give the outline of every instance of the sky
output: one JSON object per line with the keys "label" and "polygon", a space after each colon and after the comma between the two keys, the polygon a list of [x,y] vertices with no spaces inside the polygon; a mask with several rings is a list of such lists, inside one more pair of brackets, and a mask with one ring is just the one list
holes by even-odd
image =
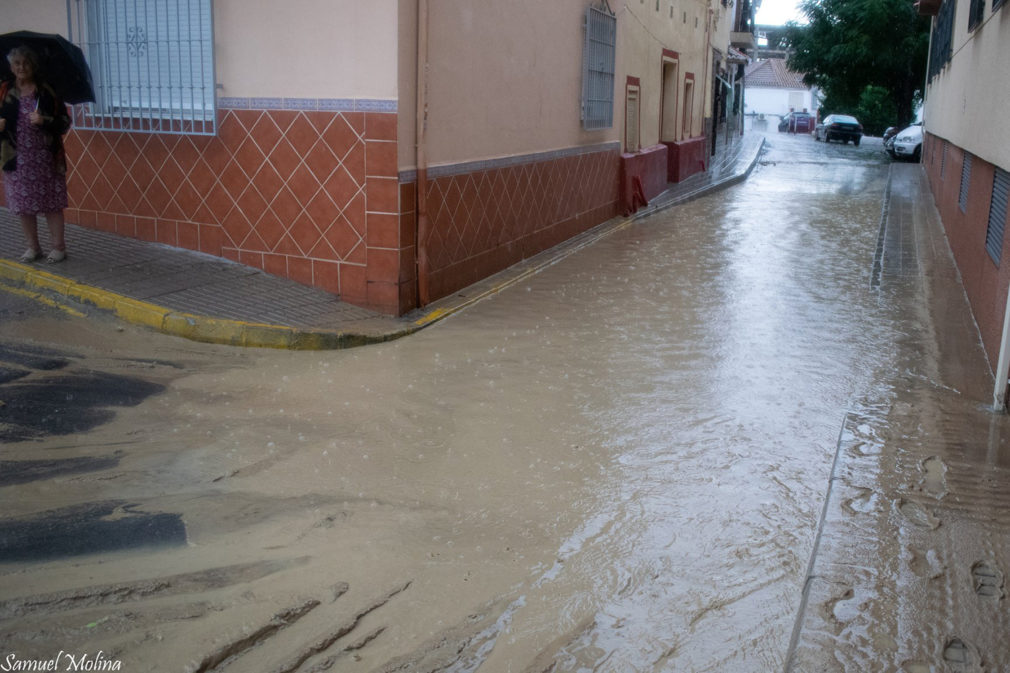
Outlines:
{"label": "sky", "polygon": [[803,23],[807,22],[798,8],[799,0],[761,0],[761,5],[756,14],[756,23],[759,25],[783,25],[791,20]]}

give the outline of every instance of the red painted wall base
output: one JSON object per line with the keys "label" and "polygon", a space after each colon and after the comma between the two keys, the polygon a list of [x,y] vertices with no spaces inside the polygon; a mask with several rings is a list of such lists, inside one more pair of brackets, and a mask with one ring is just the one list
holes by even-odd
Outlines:
{"label": "red painted wall base", "polygon": [[621,155],[621,209],[626,214],[631,214],[664,191],[667,185],[667,147],[661,144],[642,149],[639,153]]}
{"label": "red painted wall base", "polygon": [[705,171],[707,167],[707,158],[706,154],[707,138],[703,136],[678,142],[664,142],[668,150],[667,177],[668,182],[679,182],[696,173]]}

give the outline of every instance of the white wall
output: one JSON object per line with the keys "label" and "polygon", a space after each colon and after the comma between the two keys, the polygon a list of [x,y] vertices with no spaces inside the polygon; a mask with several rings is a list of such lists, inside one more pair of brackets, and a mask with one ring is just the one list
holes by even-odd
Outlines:
{"label": "white wall", "polygon": [[927,130],[1006,170],[1010,170],[1010,124],[1005,113],[1010,107],[1010,50],[1010,2],[992,14],[987,7],[983,24],[970,34],[967,30],[969,2],[960,2],[957,6],[951,63],[927,87],[923,117]]}
{"label": "white wall", "polygon": [[754,113],[769,116],[783,116],[790,111],[790,94],[800,94],[802,102],[796,109],[800,111],[805,107],[812,114],[816,113],[812,92],[805,89],[779,89],[752,87],[748,86],[745,91],[745,113],[749,114]]}

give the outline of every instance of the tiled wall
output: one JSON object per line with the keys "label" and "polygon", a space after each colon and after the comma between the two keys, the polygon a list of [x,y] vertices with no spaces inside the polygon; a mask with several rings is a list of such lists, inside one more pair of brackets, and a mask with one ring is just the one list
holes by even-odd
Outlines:
{"label": "tiled wall", "polygon": [[[219,109],[219,129],[216,137],[76,130],[67,135],[70,203],[66,220],[80,225],[221,256],[337,294],[345,301],[398,316],[416,306],[416,174],[397,172],[396,112],[383,109],[327,109],[336,107],[270,99],[230,101],[231,107]],[[429,284],[431,299],[441,298],[618,215],[620,156],[617,142],[600,145],[429,169],[427,185]]]}
{"label": "tiled wall", "polygon": [[[430,269],[429,286],[432,299],[443,297],[561,242],[618,214],[619,148],[615,142],[604,145],[431,169],[428,174],[427,198],[430,235],[427,242]],[[400,176],[406,187],[413,187],[413,175]]]}
{"label": "tiled wall", "polygon": [[403,248],[413,244],[402,237],[397,167],[395,102],[390,106],[325,105],[294,101],[289,109],[276,109],[290,101],[268,99],[238,100],[231,101],[235,107],[220,109],[217,137],[86,131],[72,131],[67,140],[71,169],[67,179],[70,196],[69,222],[229,258],[331,292],[352,303],[394,314],[403,312],[404,283],[412,282],[401,273]]}
{"label": "tiled wall", "polygon": [[998,265],[990,258],[985,248],[995,167],[979,157],[972,158],[966,211],[962,211],[959,204],[962,173],[966,154],[963,149],[932,134],[926,134],[923,145],[922,162],[941,219],[985,348],[993,364],[998,359],[1007,289],[1010,279],[1010,236],[1004,237],[1001,261]]}

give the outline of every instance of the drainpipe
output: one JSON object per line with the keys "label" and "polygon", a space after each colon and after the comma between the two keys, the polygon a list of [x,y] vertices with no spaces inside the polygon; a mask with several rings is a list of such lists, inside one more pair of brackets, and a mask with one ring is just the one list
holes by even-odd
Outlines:
{"label": "drainpipe", "polygon": [[418,307],[422,307],[430,303],[429,270],[426,241],[428,236],[427,179],[426,138],[427,116],[428,52],[428,0],[418,0],[417,34],[416,113],[416,240],[415,245]]}
{"label": "drainpipe", "polygon": [[711,32],[715,11],[708,8],[705,36],[706,49],[704,67],[704,77],[703,81],[706,87],[711,86],[712,102],[712,119],[711,128],[712,140],[710,156],[714,156],[716,152],[716,146],[718,106],[719,95],[715,89],[715,85],[710,80],[709,70],[713,60],[713,50],[711,44]]}
{"label": "drainpipe", "polygon": [[998,362],[995,373],[995,381],[993,395],[993,407],[995,411],[1006,411],[1006,394],[1008,382],[1008,375],[1010,375],[1010,292],[1008,292],[1006,308],[1004,314],[1004,320],[1001,344],[999,353]]}

